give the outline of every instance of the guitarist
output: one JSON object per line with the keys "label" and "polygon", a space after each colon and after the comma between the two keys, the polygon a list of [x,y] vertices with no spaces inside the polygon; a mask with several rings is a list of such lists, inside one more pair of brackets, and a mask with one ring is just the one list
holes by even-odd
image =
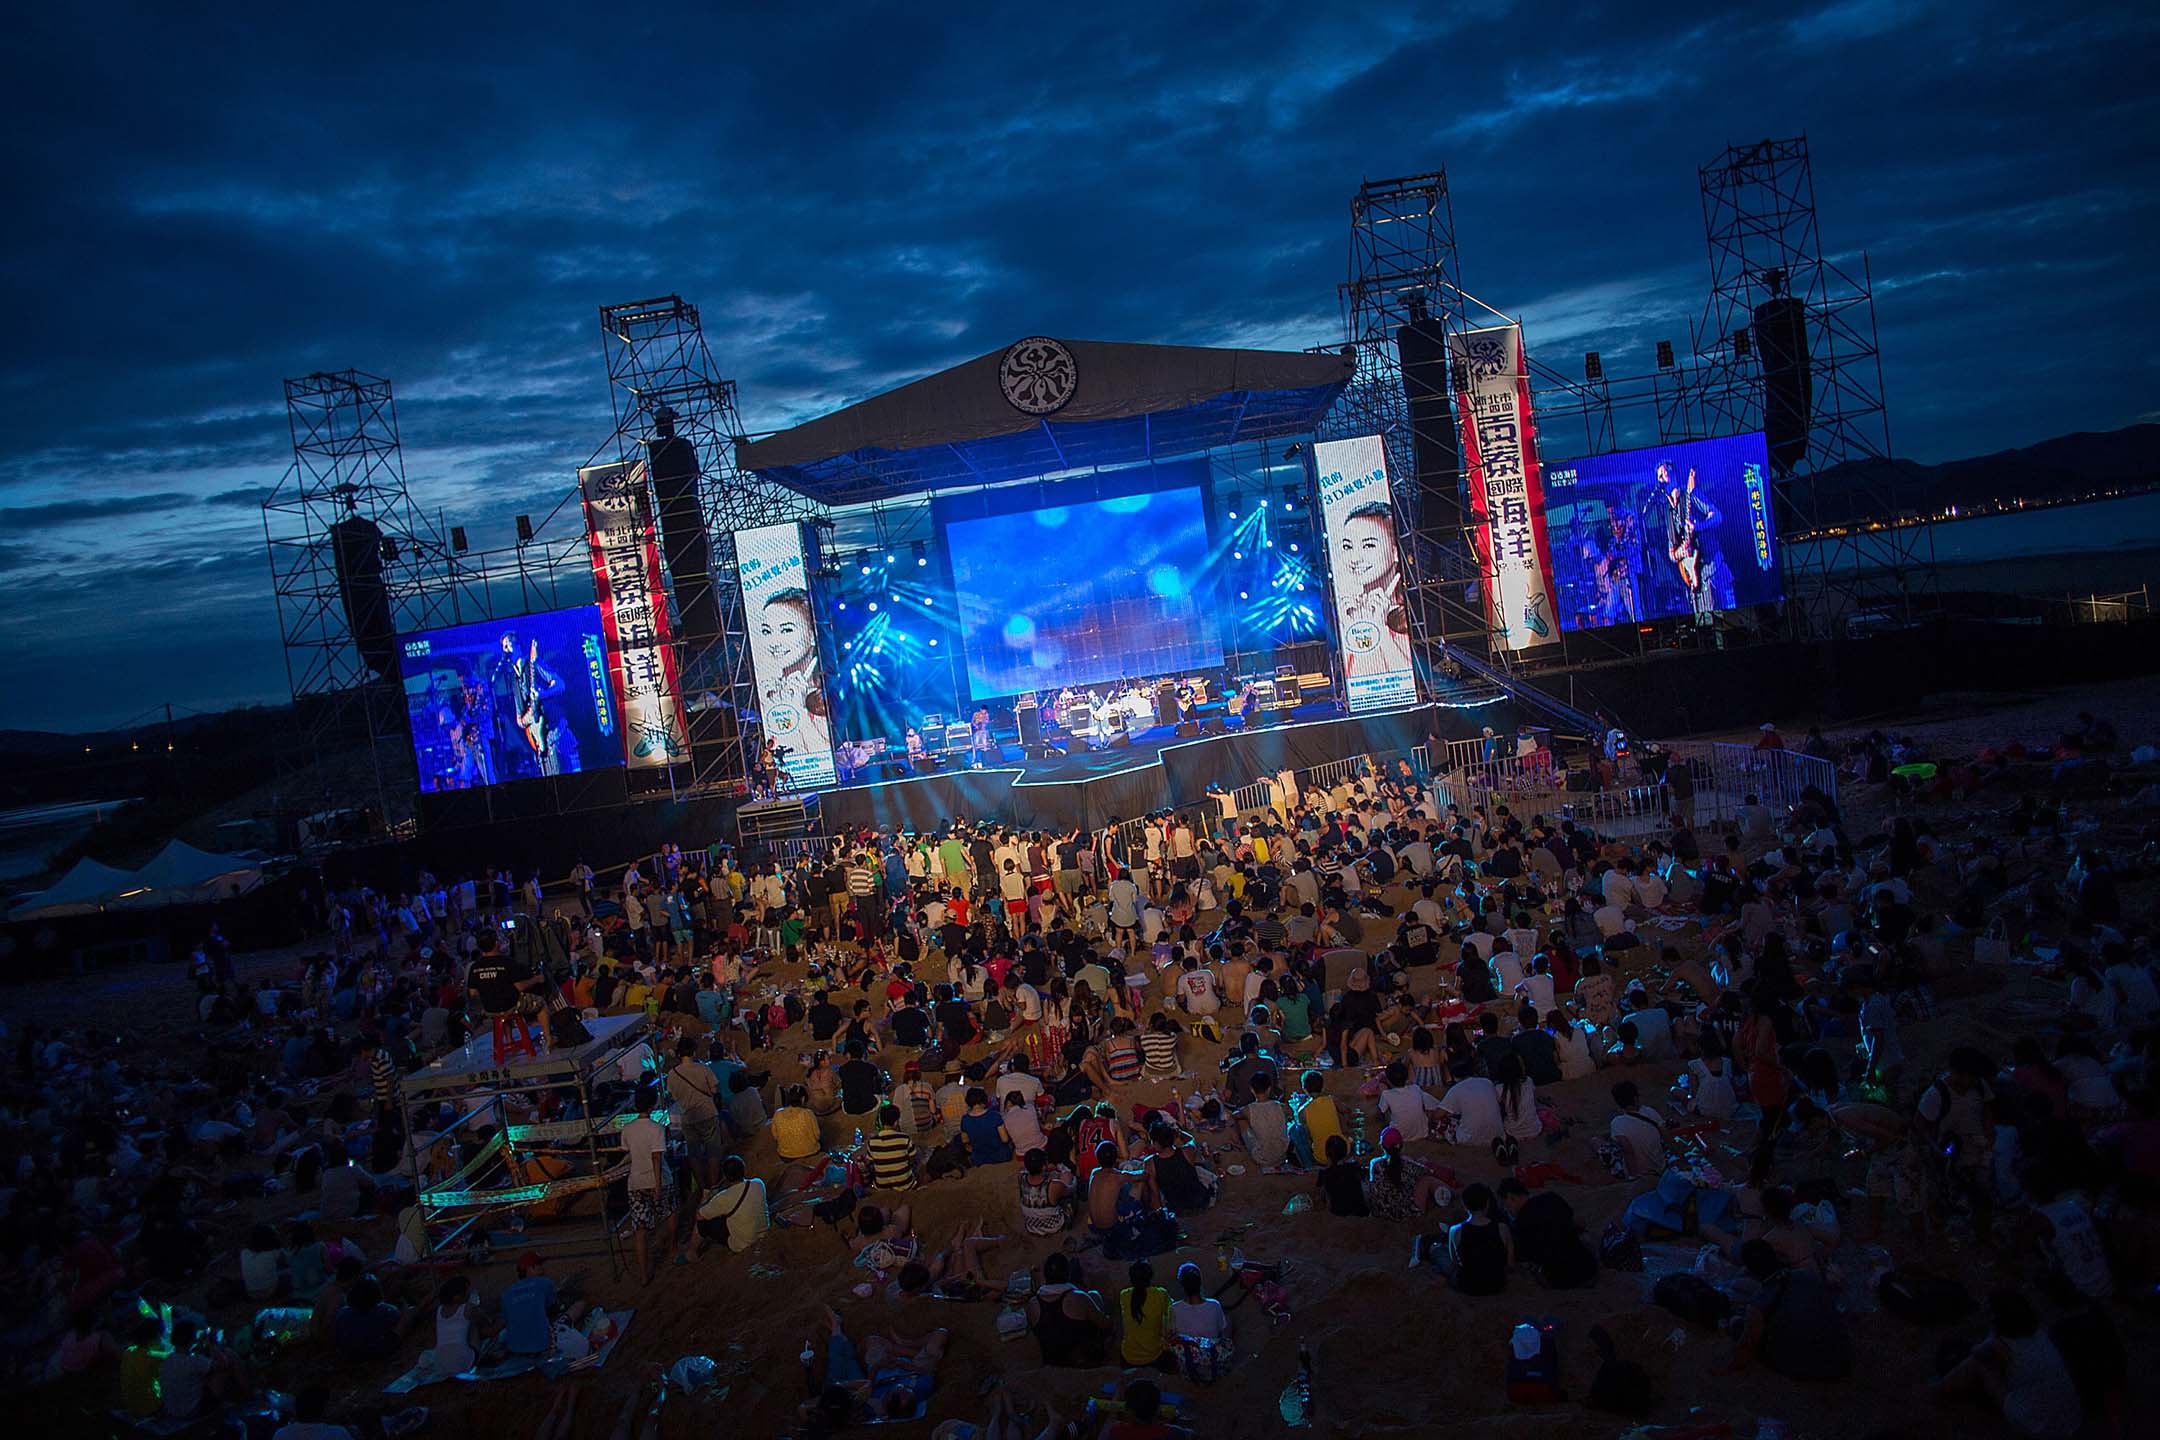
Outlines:
{"label": "guitarist", "polygon": [[540,659],[538,639],[528,639],[514,670],[517,726],[524,742],[536,758],[541,775],[552,776],[574,772],[579,768],[575,742],[557,701],[566,688],[561,678]]}
{"label": "guitarist", "polygon": [[1661,461],[1657,467],[1657,485],[1665,500],[1665,539],[1668,558],[1675,566],[1697,622],[1705,622],[1717,611],[1734,608],[1733,579],[1722,555],[1717,533],[1723,518],[1717,507],[1698,491],[1697,473],[1690,468],[1684,487],[1676,478],[1670,461]]}

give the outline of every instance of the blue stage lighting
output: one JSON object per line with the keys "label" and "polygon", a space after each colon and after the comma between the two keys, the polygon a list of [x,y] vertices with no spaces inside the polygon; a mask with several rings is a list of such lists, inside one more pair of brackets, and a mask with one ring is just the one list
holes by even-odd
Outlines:
{"label": "blue stage lighting", "polygon": [[870,612],[875,613],[879,610],[878,602],[872,601],[868,603],[868,608]]}

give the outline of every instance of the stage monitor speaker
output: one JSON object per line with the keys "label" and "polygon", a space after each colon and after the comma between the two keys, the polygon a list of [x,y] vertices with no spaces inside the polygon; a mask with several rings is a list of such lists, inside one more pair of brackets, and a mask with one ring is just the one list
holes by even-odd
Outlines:
{"label": "stage monitor speaker", "polygon": [[663,409],[656,418],[656,436],[648,443],[649,463],[662,549],[680,620],[679,639],[690,645],[719,636],[722,628],[711,570],[710,545],[698,499],[699,460],[692,442],[674,432],[672,413]]}
{"label": "stage monitor speaker", "polygon": [[1227,727],[1224,717],[1217,715],[1210,715],[1202,719],[1200,723],[1200,733],[1204,735],[1223,735],[1227,733]]}
{"label": "stage monitor speaker", "polygon": [[1789,475],[1805,456],[1812,411],[1812,382],[1806,311],[1800,297],[1780,294],[1754,307],[1755,352],[1760,356],[1765,385],[1764,430],[1774,472]]}
{"label": "stage monitor speaker", "polygon": [[1176,724],[1179,716],[1176,684],[1168,680],[1158,683],[1155,697],[1156,723],[1165,725]]}
{"label": "stage monitor speaker", "polygon": [[1585,792],[1597,789],[1597,776],[1595,771],[1585,769],[1568,771],[1566,777],[1566,790],[1573,792]]}
{"label": "stage monitor speaker", "polygon": [[385,539],[378,525],[354,514],[332,526],[332,547],[339,590],[348,626],[360,659],[381,678],[390,678],[396,670],[397,636],[384,574]]}
{"label": "stage monitor speaker", "polygon": [[1181,738],[1196,738],[1201,732],[1200,724],[1195,721],[1178,721],[1176,725],[1176,735]]}
{"label": "stage monitor speaker", "polygon": [[1447,347],[1442,322],[1430,317],[1415,320],[1398,328],[1395,335],[1410,423],[1415,488],[1420,508],[1420,523],[1424,528],[1453,531],[1464,523],[1460,494],[1460,436],[1449,404]]}
{"label": "stage monitor speaker", "polygon": [[1041,722],[1039,709],[1032,705],[1016,708],[1016,715],[1020,744],[1031,754],[1041,747]]}

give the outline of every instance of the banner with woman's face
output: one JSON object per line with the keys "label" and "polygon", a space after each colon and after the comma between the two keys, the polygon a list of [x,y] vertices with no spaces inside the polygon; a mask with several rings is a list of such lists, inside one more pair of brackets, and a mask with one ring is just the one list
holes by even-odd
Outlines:
{"label": "banner with woman's face", "polygon": [[1415,704],[1418,698],[1410,643],[1408,611],[1399,540],[1383,443],[1378,435],[1315,444],[1314,452],[1319,482],[1323,531],[1334,605],[1337,642],[1342,655],[1349,709],[1355,712]]}
{"label": "banner with woman's face", "polygon": [[830,718],[802,524],[792,523],[735,532],[739,580],[764,733],[776,746],[788,747],[779,764],[794,789],[813,790],[836,783]]}

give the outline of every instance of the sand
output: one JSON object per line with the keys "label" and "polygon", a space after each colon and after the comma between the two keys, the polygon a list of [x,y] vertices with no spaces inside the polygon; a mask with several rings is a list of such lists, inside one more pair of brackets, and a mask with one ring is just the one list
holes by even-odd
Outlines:
{"label": "sand", "polygon": [[[1468,1300],[1407,1265],[1412,1225],[1282,1210],[1312,1186],[1302,1177],[1260,1175],[1245,1156],[1214,1212],[1189,1220],[1187,1249],[1155,1261],[1160,1278],[1189,1257],[1216,1283],[1215,1238],[1229,1227],[1252,1226],[1236,1243],[1251,1256],[1288,1262],[1289,1321],[1273,1324],[1251,1303],[1234,1311],[1238,1356],[1228,1376],[1191,1394],[1193,1423],[1206,1435],[1266,1435],[1283,1430],[1275,1401],[1306,1345],[1318,1361],[1318,1434],[1613,1436],[1632,1423],[1575,1404],[1511,1407],[1503,1389],[1508,1330],[1528,1316],[1558,1318],[1569,1394],[1581,1395],[1595,1367],[1587,1332],[1598,1323],[1659,1381],[1658,1423],[1728,1422],[1741,1437],[1772,1416],[1797,1436],[1936,1433],[1942,1421],[1916,1390],[1943,1335],[1870,1310],[1850,1316],[1859,1363],[1848,1381],[1795,1383],[1759,1370],[1717,1374],[1726,1343],[1648,1303],[1651,1275],[1604,1271],[1593,1289],[1553,1292],[1518,1274],[1503,1297]],[[858,1340],[880,1326],[913,1335],[948,1326],[953,1342],[928,1419],[895,1433],[924,1436],[938,1419],[982,1417],[981,1387],[994,1375],[1031,1410],[1054,1404],[1069,1416],[1119,1369],[1044,1371],[1032,1340],[997,1341],[994,1304],[856,1301],[841,1239],[825,1228],[773,1232],[747,1256],[711,1252],[692,1269],[664,1268],[650,1287],[611,1273],[605,1258],[552,1266],[558,1282],[638,1318],[607,1371],[563,1382],[581,1392],[576,1436],[605,1435],[621,1398],[658,1365],[705,1353],[730,1374],[727,1394],[670,1401],[665,1434],[783,1434],[793,1426],[802,1386],[796,1354],[835,1304]],[[2038,695],[1941,696],[1928,713],[1886,725],[1949,757],[2012,738],[2046,740],[2087,707],[2111,716],[2128,746],[2160,734],[2160,682],[2145,681]],[[1665,1095],[1673,1066],[1614,1071],[1541,1090],[1573,1127],[1559,1145],[1530,1144],[1524,1161],[1548,1161],[1587,1180],[1560,1186],[1594,1237],[1641,1186],[1605,1179],[1587,1144],[1611,1116],[1610,1084],[1628,1074],[1654,1103]],[[79,1023],[122,1006],[149,1048],[181,1045],[191,1025],[156,1021],[185,1003],[186,977],[171,966],[23,987],[8,995],[8,1015]],[[1905,1027],[1909,1077],[1928,1074],[1952,1044],[1972,1038],[2006,1053],[2012,1017],[2044,1018],[2059,1006],[2059,986],[2024,975],[1974,977],[1936,1020]],[[437,1385],[416,1396],[435,1412],[430,1434],[529,1434],[557,1388],[532,1376],[485,1386]],[[1019,1238],[1012,1165],[924,1187],[910,1196],[919,1230],[933,1246],[970,1218]],[[312,1376],[337,1384],[343,1416],[386,1403],[378,1389],[420,1351],[415,1339],[396,1366],[356,1375],[315,1356],[280,1360],[272,1379],[287,1389]],[[2018,1277],[1968,1246],[1918,1255],[1894,1235],[1892,1252],[1962,1277],[1977,1290]],[[1861,1166],[1830,1147],[1782,1163],[1783,1180],[1829,1173],[1848,1191],[1858,1188]],[[1490,1157],[1426,1143],[1411,1153],[1454,1168],[1465,1182],[1500,1178]],[[1038,1264],[1058,1242],[1013,1238],[990,1260],[993,1274]],[[1886,797],[1855,786],[1844,795],[1856,838],[1887,814]],[[2154,820],[2113,795],[2075,803],[2116,830]],[[2146,1315],[2117,1307],[2131,1354],[2150,1353],[2160,1331]],[[1125,1267],[1084,1256],[1084,1282],[1115,1297]],[[2152,925],[2152,886],[2124,887],[2133,924]],[[1752,1128],[1744,1125],[1716,1145],[1735,1178]],[[1654,1270],[1689,1263],[1693,1246],[1650,1246]],[[511,1277],[502,1263],[473,1274],[484,1297],[496,1296]],[[2134,1376],[2131,1414],[2160,1398],[2150,1371]],[[1991,1419],[1961,1413],[1944,1434],[1994,1435]],[[1848,1241],[1839,1264],[1858,1276],[1879,1258]],[[777,1174],[768,1140],[748,1152],[752,1173]],[[212,1216],[229,1248],[251,1216]],[[246,957],[242,972],[291,966],[291,955]],[[1700,930],[1692,923],[1664,938],[1695,954]],[[1981,796],[1964,811],[2008,805],[2012,789]],[[1955,839],[1964,822],[1936,811],[1937,829]],[[386,1224],[364,1232],[372,1251],[388,1248]],[[1848,1237],[1866,1228],[1862,1205],[1845,1214]],[[2044,769],[2028,766],[2016,783],[2045,788]],[[1335,1074],[1329,1089],[1347,1104],[1353,1079]],[[214,1318],[231,1324],[247,1307],[228,1304]],[[780,1278],[754,1279],[752,1266],[778,1266]],[[1210,1068],[1213,1056],[1188,1050],[1194,1069]],[[1139,1086],[1139,1099],[1166,1099],[1163,1089]]]}

